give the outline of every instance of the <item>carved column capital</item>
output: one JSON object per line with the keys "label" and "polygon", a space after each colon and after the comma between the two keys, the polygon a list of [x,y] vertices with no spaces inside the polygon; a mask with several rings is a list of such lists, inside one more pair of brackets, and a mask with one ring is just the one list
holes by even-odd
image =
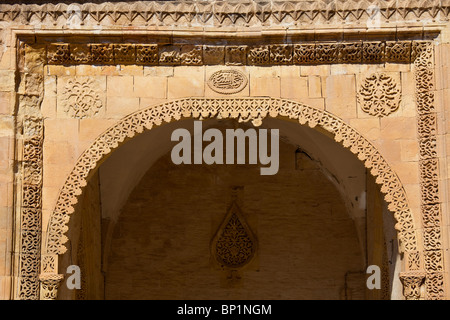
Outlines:
{"label": "carved column capital", "polygon": [[59,286],[64,277],[64,275],[60,274],[54,274],[44,273],[39,276],[39,280],[41,284],[40,297],[41,300],[56,300]]}
{"label": "carved column capital", "polygon": [[407,301],[408,300],[420,300],[420,286],[424,283],[425,277],[425,272],[404,272],[399,275],[401,281],[403,285],[403,293]]}

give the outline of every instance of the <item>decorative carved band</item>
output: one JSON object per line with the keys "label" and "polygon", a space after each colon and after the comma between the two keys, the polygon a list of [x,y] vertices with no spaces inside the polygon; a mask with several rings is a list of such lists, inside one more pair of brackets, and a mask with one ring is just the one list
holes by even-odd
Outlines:
{"label": "decorative carved band", "polygon": [[139,44],[109,43],[95,44],[91,43],[81,44],[55,43],[47,44],[47,64],[65,65],[76,64],[98,64],[102,65],[133,64],[153,66],[154,65],[218,65],[222,64],[231,65],[299,65],[345,63],[409,63],[415,60],[413,41],[375,41],[367,42],[359,41],[353,42],[315,43],[305,42],[290,44],[252,45],[203,45],[181,44],[170,45],[156,44]]}
{"label": "decorative carved band", "polygon": [[447,18],[450,10],[449,0],[425,0],[403,1],[391,0],[385,1],[363,0],[354,0],[340,1],[336,0],[300,1],[257,1],[245,0],[237,3],[226,1],[158,1],[142,1],[111,3],[107,2],[100,4],[89,3],[81,4],[49,3],[42,5],[30,4],[0,5],[0,21],[16,21],[20,23],[40,22],[55,23],[60,22],[78,24],[97,24],[105,20],[112,24],[134,24],[138,25],[147,24],[188,25],[192,24],[209,25],[251,25],[292,24],[308,24],[316,21],[334,23],[368,22],[391,19],[397,21],[404,21],[422,19],[438,20]]}
{"label": "decorative carved band", "polygon": [[414,43],[413,50],[417,57],[414,62],[415,72],[417,109],[418,115],[417,120],[418,134],[420,150],[419,156],[420,182],[422,210],[424,249],[423,255],[427,276],[425,282],[427,299],[443,299],[444,295],[443,272],[443,260],[441,236],[441,221],[439,189],[439,163],[436,151],[437,130],[436,127],[436,112],[434,104],[434,91],[435,87],[434,72],[434,52],[432,42]]}

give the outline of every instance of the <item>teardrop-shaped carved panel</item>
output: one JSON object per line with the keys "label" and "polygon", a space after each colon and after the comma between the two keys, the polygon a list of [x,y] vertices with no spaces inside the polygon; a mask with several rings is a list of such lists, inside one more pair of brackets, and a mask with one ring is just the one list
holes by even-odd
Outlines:
{"label": "teardrop-shaped carved panel", "polygon": [[213,239],[211,249],[214,257],[221,267],[232,269],[237,269],[242,267],[249,263],[254,256],[256,251],[257,241],[242,215],[237,205],[234,202]]}

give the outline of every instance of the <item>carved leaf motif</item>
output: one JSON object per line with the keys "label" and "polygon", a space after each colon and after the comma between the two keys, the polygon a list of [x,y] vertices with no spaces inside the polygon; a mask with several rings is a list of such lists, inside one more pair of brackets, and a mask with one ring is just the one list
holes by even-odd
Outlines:
{"label": "carved leaf motif", "polygon": [[66,86],[63,94],[66,102],[65,111],[71,116],[78,119],[82,119],[87,117],[94,116],[102,107],[102,102],[100,99],[99,94],[95,88],[94,82],[90,78],[85,81],[77,80],[69,80]]}
{"label": "carved leaf motif", "polygon": [[222,267],[234,269],[240,268],[249,263],[253,257],[256,250],[256,241],[251,231],[243,218],[240,214],[237,205],[234,203],[219,229],[213,241],[212,251],[217,261]]}

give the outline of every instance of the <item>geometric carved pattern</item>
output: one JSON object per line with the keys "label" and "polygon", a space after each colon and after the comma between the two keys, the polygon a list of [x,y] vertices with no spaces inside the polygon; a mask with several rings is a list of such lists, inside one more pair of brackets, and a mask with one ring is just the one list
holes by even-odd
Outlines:
{"label": "geometric carved pattern", "polygon": [[22,183],[21,225],[19,250],[20,254],[20,260],[18,298],[24,300],[39,299],[39,286],[38,277],[40,272],[41,232],[42,189],[42,159],[43,129],[43,118],[29,117],[24,119],[23,125],[24,127],[23,132],[24,136],[23,151],[22,172],[24,173]]}
{"label": "geometric carved pattern", "polygon": [[394,79],[386,74],[382,73],[380,74],[373,74],[364,80],[358,93],[358,100],[361,105],[362,110],[370,115],[380,117],[387,116],[398,109],[400,102],[401,93]]}
{"label": "geometric carved pattern", "polygon": [[249,263],[253,257],[256,251],[256,240],[235,203],[233,204],[212,241],[212,254],[221,267],[232,269],[238,269]]}
{"label": "geometric carved pattern", "polygon": [[[309,25],[314,22],[341,24],[354,21],[362,25],[366,22],[370,22],[373,17],[373,10],[367,10],[371,5],[376,4],[380,15],[384,20],[394,16],[397,21],[408,20],[412,16],[416,19],[427,20],[435,20],[440,14],[442,19],[448,16],[449,10],[438,0],[429,0],[418,5],[414,2],[405,1],[401,5],[389,2],[385,4],[369,0],[345,1],[345,3],[339,1],[319,0],[311,3],[303,1],[256,1],[242,0],[237,6],[233,3],[202,1],[154,1],[145,4],[135,1],[119,2],[112,6],[107,6],[103,3],[96,4],[91,2],[77,4],[78,15],[82,24],[96,24],[104,20],[111,24],[126,25],[159,25],[164,24],[169,26],[178,25],[188,25],[192,23],[201,23],[212,26],[231,25],[256,25],[298,24],[304,24]],[[71,10],[68,3],[46,3],[46,7],[35,5],[0,5],[0,21],[16,21],[26,24],[31,22],[52,24],[69,19]]]}
{"label": "geometric carved pattern", "polygon": [[102,107],[102,102],[99,97],[99,88],[95,84],[93,80],[88,78],[84,81],[70,79],[64,89],[62,94],[65,104],[64,111],[74,118],[81,119],[88,117],[91,117],[97,114]]}
{"label": "geometric carved pattern", "polygon": [[222,118],[236,118],[247,121],[256,119],[260,120],[266,117],[285,117],[296,120],[301,124],[306,124],[312,127],[319,126],[333,134],[336,140],[355,153],[376,178],[376,182],[381,185],[381,189],[397,222],[399,237],[405,252],[417,251],[417,246],[413,218],[407,202],[405,192],[397,176],[390,168],[386,161],[372,144],[340,119],[325,111],[306,106],[300,103],[282,99],[262,98],[188,98],[168,102],[139,111],[124,118],[100,136],[96,140],[81,156],[60,192],[54,211],[49,221],[48,234],[48,240],[46,246],[47,253],[54,254],[63,254],[66,250],[64,243],[68,240],[64,234],[67,230],[67,224],[77,202],[77,198],[82,192],[82,188],[86,185],[89,174],[97,166],[99,161],[126,140],[147,129],[185,117]]}
{"label": "geometric carved pattern", "polygon": [[412,41],[380,42],[367,42],[360,41],[356,42],[327,43],[305,42],[290,44],[238,45],[225,45],[207,44],[203,45],[181,44],[166,45],[154,44],[98,43],[76,44],[59,43],[47,45],[47,63],[56,65],[79,64],[114,65],[120,64],[157,65],[291,65],[346,63],[410,63],[415,56]]}
{"label": "geometric carved pattern", "polygon": [[225,94],[230,94],[237,93],[243,90],[246,86],[248,82],[247,77],[241,72],[237,70],[220,70],[213,73],[209,78],[207,82],[208,86],[214,91],[218,93]]}
{"label": "geometric carved pattern", "polygon": [[442,255],[441,222],[439,191],[439,164],[436,152],[436,142],[437,130],[436,111],[434,105],[434,57],[433,46],[431,42],[412,42],[412,55],[415,56],[414,64],[415,72],[417,112],[419,116],[417,118],[418,136],[420,149],[419,156],[422,219],[424,228],[423,234],[424,244],[424,257],[426,276],[425,283],[427,299],[442,299],[444,295],[443,288],[443,264]]}

